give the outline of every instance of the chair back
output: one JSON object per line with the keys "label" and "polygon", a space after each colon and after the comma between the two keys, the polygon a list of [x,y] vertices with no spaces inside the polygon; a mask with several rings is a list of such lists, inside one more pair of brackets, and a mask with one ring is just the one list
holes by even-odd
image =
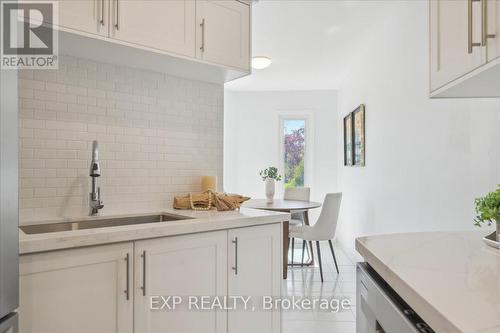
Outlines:
{"label": "chair back", "polygon": [[286,188],[284,194],[284,199],[287,200],[306,201],[310,201],[310,188],[308,187],[295,187],[293,188]]}
{"label": "chair back", "polygon": [[341,201],[342,197],[342,193],[328,193],[325,198],[320,215],[316,223],[313,227],[314,229],[314,233],[318,235],[323,239],[327,239],[329,240],[334,238],[338,219]]}

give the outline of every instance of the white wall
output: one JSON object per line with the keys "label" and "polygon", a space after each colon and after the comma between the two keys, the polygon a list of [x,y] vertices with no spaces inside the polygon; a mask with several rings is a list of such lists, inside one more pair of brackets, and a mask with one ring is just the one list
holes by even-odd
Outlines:
{"label": "white wall", "polygon": [[[453,229],[472,229],[473,199],[495,188],[500,182],[500,99],[429,100],[428,95],[429,84],[428,15],[428,3],[424,1],[402,1],[393,3],[393,10],[374,32],[366,40],[365,47],[355,60],[351,71],[343,83],[339,95],[339,106],[338,129],[342,128],[342,117],[361,103],[366,104],[366,167],[362,168],[339,166],[339,185],[344,193],[337,239],[352,247],[356,236],[372,234]],[[339,163],[342,163],[341,151],[342,140],[339,136]]]}
{"label": "white wall", "polygon": [[89,171],[92,141],[99,140],[102,175],[99,179],[104,203],[103,213],[144,212],[160,210],[171,206],[174,195],[200,189],[200,175],[217,175],[222,182],[223,86],[168,76],[164,74],[94,62],[79,58],[61,57],[59,70],[20,70],[19,90],[20,108],[20,209],[22,221],[84,215],[88,215]]}
{"label": "white wall", "polygon": [[[257,198],[264,198],[264,185],[259,176],[260,170],[272,165],[281,166],[280,137],[280,116],[307,115],[310,120],[310,132],[311,136],[306,138],[306,150],[310,158],[306,167],[306,185],[311,187],[313,200],[322,201],[325,193],[337,190],[337,127],[337,95],[336,91],[238,92],[226,91],[224,105],[224,133],[224,190],[231,192],[237,192]],[[276,194],[279,198],[282,193]],[[279,186],[284,186],[282,181]]]}

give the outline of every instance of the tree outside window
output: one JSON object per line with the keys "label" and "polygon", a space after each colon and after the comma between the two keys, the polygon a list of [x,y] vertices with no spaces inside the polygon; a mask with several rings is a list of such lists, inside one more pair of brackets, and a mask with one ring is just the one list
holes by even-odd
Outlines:
{"label": "tree outside window", "polygon": [[305,140],[306,120],[302,119],[285,119],[283,123],[284,125],[284,172],[285,188],[298,187],[304,186],[304,171],[305,149]]}

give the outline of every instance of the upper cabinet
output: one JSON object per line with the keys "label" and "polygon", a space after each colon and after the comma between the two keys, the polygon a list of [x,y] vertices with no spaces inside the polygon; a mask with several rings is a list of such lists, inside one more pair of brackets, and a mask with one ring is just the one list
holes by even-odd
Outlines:
{"label": "upper cabinet", "polygon": [[[67,30],[74,31],[79,33],[92,34],[107,37],[109,33],[109,0],[62,0],[57,2],[58,6],[58,14],[54,15],[57,19],[57,27]],[[42,0],[33,0],[36,1],[44,1]]]}
{"label": "upper cabinet", "polygon": [[249,2],[234,0],[211,1],[206,0],[60,0],[57,28],[60,32],[60,53],[90,58],[99,61],[164,72],[183,77],[221,83],[250,74],[251,30],[250,32],[251,7]]}
{"label": "upper cabinet", "polygon": [[[489,7],[486,8],[488,16],[487,17],[487,29],[489,37],[487,40],[487,49],[488,61],[492,61],[500,57],[500,0],[490,1],[485,4]],[[495,36],[495,38],[492,37]]]}
{"label": "upper cabinet", "polygon": [[430,83],[431,97],[500,97],[500,40],[498,30],[500,7],[500,0],[438,0],[430,2]]}
{"label": "upper cabinet", "polygon": [[150,0],[146,1],[128,0],[113,0],[111,37],[120,40],[165,51],[192,57],[195,57],[195,1],[174,0],[164,1]]}
{"label": "upper cabinet", "polygon": [[[430,2],[431,8],[431,27],[432,31],[431,40],[431,49],[432,51],[431,62],[433,76],[431,89],[434,90],[479,67],[484,64],[484,50],[479,43],[481,28],[480,16],[476,3],[460,0],[440,0]],[[469,3],[473,5],[473,10],[469,10]],[[474,15],[469,19],[469,13]],[[467,18],[462,20],[456,18]]]}
{"label": "upper cabinet", "polygon": [[238,68],[249,70],[250,66],[250,7],[246,4],[236,1],[210,0],[196,2],[196,18],[198,29],[196,47],[197,57],[206,61]]}
{"label": "upper cabinet", "polygon": [[74,1],[59,1],[59,25],[66,28],[69,28],[88,33],[97,34],[103,36],[108,36],[109,26],[109,8],[106,0],[95,0],[91,1],[85,0],[78,0]]}

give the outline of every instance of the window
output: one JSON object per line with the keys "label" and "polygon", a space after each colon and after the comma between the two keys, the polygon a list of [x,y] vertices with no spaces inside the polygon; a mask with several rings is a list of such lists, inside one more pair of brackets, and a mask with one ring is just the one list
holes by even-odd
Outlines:
{"label": "window", "polygon": [[306,127],[306,119],[284,119],[283,124],[284,138],[283,142],[284,146],[284,180],[285,188],[298,187],[304,186],[305,170],[305,161]]}

